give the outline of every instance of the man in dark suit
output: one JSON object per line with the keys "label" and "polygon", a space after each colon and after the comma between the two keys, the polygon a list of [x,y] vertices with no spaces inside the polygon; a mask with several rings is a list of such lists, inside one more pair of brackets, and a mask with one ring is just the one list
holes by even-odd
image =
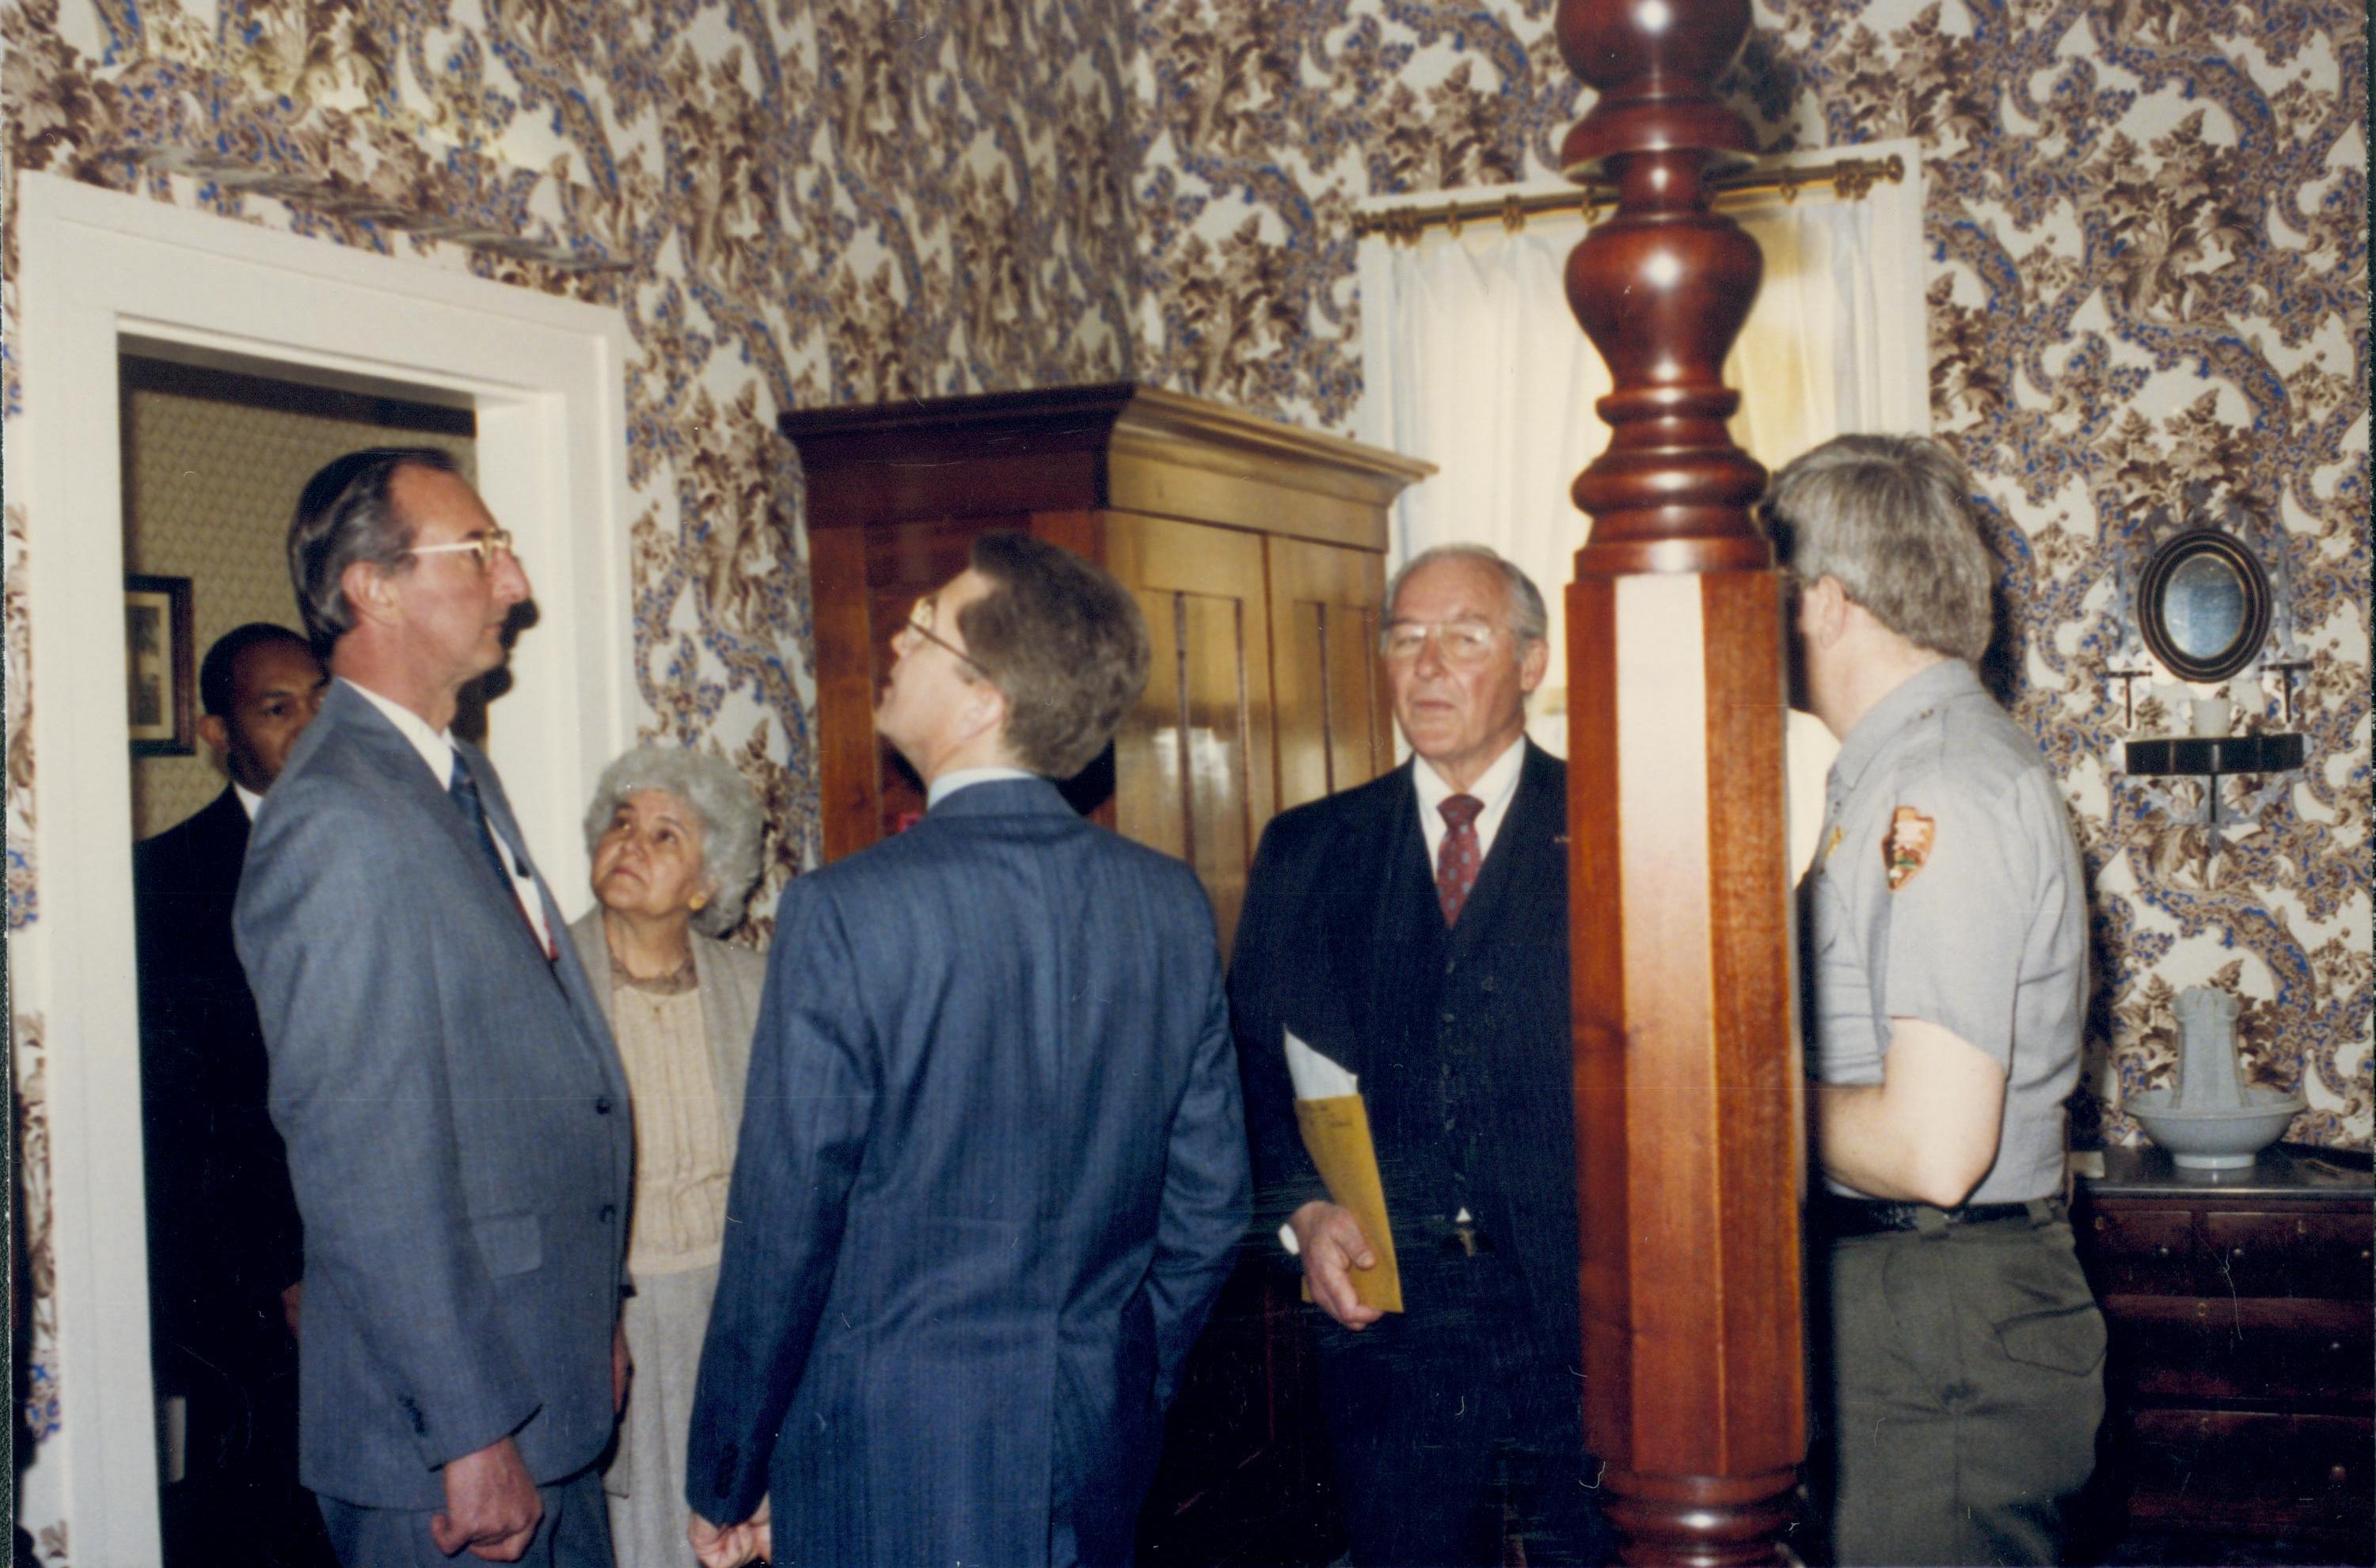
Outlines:
{"label": "man in dark suit", "polygon": [[618,1328],[632,1147],[625,1083],[605,1022],[490,763],[449,731],[461,689],[502,662],[505,620],[529,589],[508,538],[443,452],[398,447],[348,454],[308,481],[290,529],[291,570],[310,636],[337,678],[255,823],[233,921],[270,1053],[269,1101],[303,1221],[306,1290],[300,1356],[300,1463],[342,1563],[435,1565],[464,1550],[483,1560],[610,1568],[608,1526],[596,1462],[610,1440],[626,1371]]}
{"label": "man in dark suit", "polygon": [[877,727],[929,784],[929,812],[907,833],[790,884],[779,909],[731,1194],[726,1249],[698,1381],[687,1470],[695,1544],[707,1562],[732,1563],[769,1546],[781,1562],[825,1565],[1123,1562],[1179,1371],[1241,1241],[1247,1212],[1246,1150],[1210,909],[1187,867],[1079,819],[1050,780],[1078,772],[1101,751],[1146,679],[1147,634],[1128,591],[1087,561],[1021,535],[979,539],[968,568],[915,608],[877,711]]}
{"label": "man in dark suit", "polygon": [[[1382,654],[1397,722],[1416,756],[1378,780],[1278,815],[1261,839],[1236,940],[1230,983],[1263,1218],[1280,1226],[1319,1310],[1320,1393],[1355,1563],[1499,1563],[1513,1535],[1530,1563],[1599,1561],[1604,1531],[1590,1496],[1598,1470],[1583,1455],[1566,897],[1565,767],[1525,740],[1525,701],[1549,665],[1542,599],[1525,575],[1483,547],[1450,546],[1415,557],[1392,584]],[[1373,1266],[1378,1251],[1348,1212],[1331,1202],[1299,1134],[1283,1044],[1289,1034],[1357,1075],[1378,1155],[1405,1311],[1384,1315],[1357,1300],[1349,1270]]]}
{"label": "man in dark suit", "polygon": [[198,734],[224,764],[232,781],[208,808],[135,847],[152,1361],[169,1430],[179,1428],[179,1474],[169,1472],[160,1496],[166,1568],[199,1568],[215,1563],[317,1564],[330,1561],[315,1506],[296,1479],[296,1327],[303,1286],[299,1225],[281,1142],[266,1114],[266,1047],[232,942],[232,912],[254,814],[319,704],[328,678],[304,638],[282,626],[251,622],[219,638],[200,663]]}

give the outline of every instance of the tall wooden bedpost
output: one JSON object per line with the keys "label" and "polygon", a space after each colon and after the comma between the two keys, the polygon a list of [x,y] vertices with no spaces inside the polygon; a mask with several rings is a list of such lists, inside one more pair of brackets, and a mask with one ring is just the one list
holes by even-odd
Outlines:
{"label": "tall wooden bedpost", "polygon": [[1600,403],[1611,445],[1574,482],[1573,499],[1595,519],[1568,591],[1571,873],[1586,1442],[1608,1465],[1605,1496],[1629,1562],[1748,1563],[1780,1561],[1805,1447],[1798,1206],[1804,1156],[1784,804],[1784,592],[1752,513],[1765,473],[1732,442],[1724,422],[1739,403],[1719,368],[1753,301],[1763,265],[1755,242],[1712,209],[1704,181],[1750,154],[1750,130],[1712,90],[1747,37],[1751,0],[1561,0],[1556,32],[1564,58],[1599,95],[1562,150],[1568,176],[1614,184],[1619,204],[1574,252],[1566,272],[1571,307],[1612,371],[1615,389]]}

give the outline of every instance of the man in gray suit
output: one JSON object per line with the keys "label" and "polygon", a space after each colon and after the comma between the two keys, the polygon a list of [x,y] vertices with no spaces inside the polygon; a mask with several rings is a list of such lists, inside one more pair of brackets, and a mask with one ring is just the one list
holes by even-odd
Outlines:
{"label": "man in gray suit", "polygon": [[255,822],[233,921],[270,1055],[269,1111],[283,1138],[303,1227],[306,1294],[300,1355],[300,1464],[342,1563],[434,1565],[465,1550],[482,1560],[607,1568],[612,1557],[596,1461],[610,1439],[626,1370],[617,1324],[633,1145],[624,1076],[585,973],[486,756],[450,734],[459,691],[503,661],[505,620],[530,590],[506,535],[442,452],[396,447],[353,453],[329,463],[304,487],[289,534],[291,570],[310,637],[336,680]]}

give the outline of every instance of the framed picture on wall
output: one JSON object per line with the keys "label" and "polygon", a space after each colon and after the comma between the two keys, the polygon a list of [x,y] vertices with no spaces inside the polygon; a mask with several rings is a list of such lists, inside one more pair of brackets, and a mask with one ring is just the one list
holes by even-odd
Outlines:
{"label": "framed picture on wall", "polygon": [[194,753],[196,707],[192,584],[190,577],[127,574],[125,582],[128,727],[131,752],[137,755],[186,755]]}

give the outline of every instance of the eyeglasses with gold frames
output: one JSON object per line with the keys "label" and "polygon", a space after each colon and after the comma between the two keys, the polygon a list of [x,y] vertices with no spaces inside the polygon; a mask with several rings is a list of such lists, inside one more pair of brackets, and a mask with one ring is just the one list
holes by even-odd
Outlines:
{"label": "eyeglasses with gold frames", "polygon": [[491,568],[497,552],[508,555],[514,553],[514,537],[508,530],[499,527],[493,527],[483,533],[465,540],[433,546],[409,548],[399,553],[414,556],[467,552],[476,554],[481,571]]}
{"label": "eyeglasses with gold frames", "polygon": [[911,607],[905,628],[944,649],[985,679],[991,679],[990,671],[977,660],[936,632],[936,595],[928,594],[917,600]]}

